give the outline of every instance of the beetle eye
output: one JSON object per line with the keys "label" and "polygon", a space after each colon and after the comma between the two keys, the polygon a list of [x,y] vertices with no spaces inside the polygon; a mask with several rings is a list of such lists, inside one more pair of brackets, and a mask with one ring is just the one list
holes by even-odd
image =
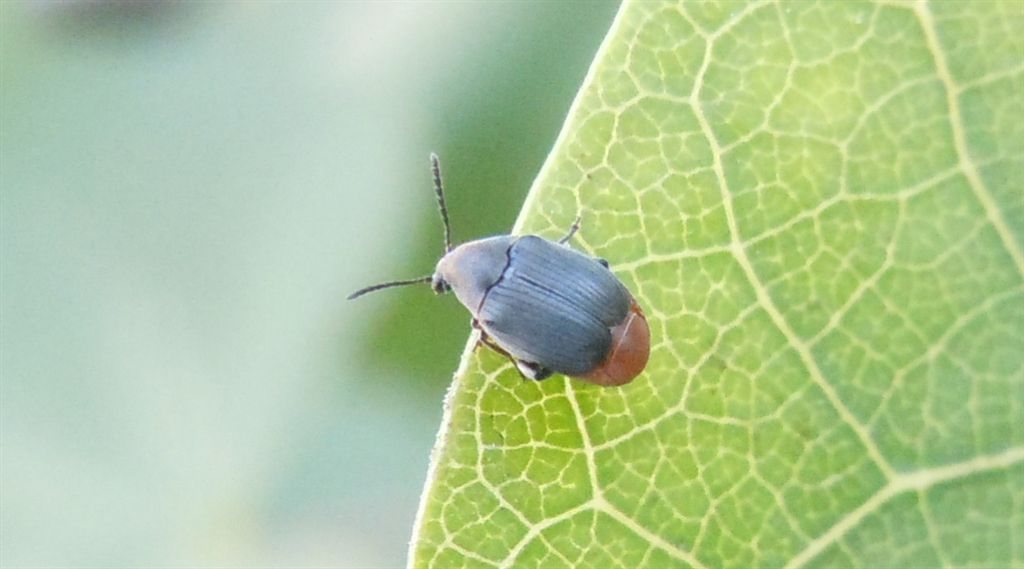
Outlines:
{"label": "beetle eye", "polygon": [[450,291],[450,286],[447,282],[440,278],[435,278],[432,282],[432,288],[436,294],[442,294]]}

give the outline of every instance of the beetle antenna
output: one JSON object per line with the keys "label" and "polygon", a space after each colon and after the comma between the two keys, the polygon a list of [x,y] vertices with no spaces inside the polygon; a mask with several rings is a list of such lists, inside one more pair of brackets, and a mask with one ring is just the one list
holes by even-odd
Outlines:
{"label": "beetle antenna", "polygon": [[431,153],[430,157],[431,161],[435,192],[437,199],[445,230],[445,253],[452,251],[451,232],[448,213],[446,206],[442,182],[439,158],[435,153]]}
{"label": "beetle antenna", "polygon": [[371,292],[387,288],[402,286],[425,283],[428,283],[432,281],[432,276],[426,276],[413,279],[386,282],[377,284],[360,289],[351,294],[347,297],[348,301],[354,299]]}

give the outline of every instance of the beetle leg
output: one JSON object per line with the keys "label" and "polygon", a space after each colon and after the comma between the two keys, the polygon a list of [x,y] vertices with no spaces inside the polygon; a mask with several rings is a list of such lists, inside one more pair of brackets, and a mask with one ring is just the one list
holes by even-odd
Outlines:
{"label": "beetle leg", "polygon": [[478,339],[476,344],[476,348],[478,348],[482,345],[486,345],[486,339],[485,341],[486,334],[483,330],[479,324],[478,320],[475,317],[471,319],[471,328],[480,332],[479,333]]}
{"label": "beetle leg", "polygon": [[474,318],[471,323],[471,326],[475,329],[479,331],[479,338],[477,344],[478,347],[482,345],[493,350],[499,354],[508,358],[515,363],[515,359],[506,351],[490,338],[484,329],[480,326],[478,321]]}
{"label": "beetle leg", "polygon": [[481,336],[478,345],[481,344],[491,349],[499,354],[508,358],[513,361],[515,361],[513,357],[507,352],[492,340],[485,333],[481,332]]}
{"label": "beetle leg", "polygon": [[480,327],[474,318],[474,327],[478,329],[480,334],[477,346],[483,345],[508,359],[524,381],[528,380],[536,379],[532,374],[525,373],[521,361],[512,356],[489,337],[485,331]]}
{"label": "beetle leg", "polygon": [[550,377],[554,372],[537,364],[516,359],[489,337],[484,329],[480,326],[478,321],[474,318],[471,323],[472,327],[479,331],[478,347],[482,345],[509,359],[514,364],[515,368],[524,379],[539,381]]}
{"label": "beetle leg", "polygon": [[578,215],[566,235],[557,242],[560,244],[565,244],[577,233],[580,228],[581,217]]}
{"label": "beetle leg", "polygon": [[512,356],[492,340],[481,329],[481,334],[479,343],[506,357],[514,366],[516,370],[524,380],[541,380],[550,376],[552,372],[541,367],[518,360]]}
{"label": "beetle leg", "polygon": [[537,381],[543,380],[551,376],[553,372],[549,369],[543,367],[537,364],[520,360],[513,360],[515,363],[517,368],[524,377]]}
{"label": "beetle leg", "polygon": [[606,268],[609,268],[609,264],[607,260],[604,259],[599,257],[595,257],[595,260],[601,265]]}
{"label": "beetle leg", "polygon": [[495,350],[502,354],[508,356],[503,351],[498,349],[490,339],[486,332],[483,329],[476,318],[471,318],[471,327],[479,332],[479,335],[477,343],[477,347],[482,345]]}

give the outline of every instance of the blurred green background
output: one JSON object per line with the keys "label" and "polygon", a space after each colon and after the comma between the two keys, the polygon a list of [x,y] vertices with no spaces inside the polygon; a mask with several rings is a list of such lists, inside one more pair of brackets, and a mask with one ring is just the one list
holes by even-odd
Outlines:
{"label": "blurred green background", "polygon": [[0,3],[0,293],[0,524],[2,567],[389,567],[402,565],[446,389],[468,333],[469,314],[452,298],[436,299],[427,287],[382,292],[351,303],[343,297],[366,283],[429,274],[443,246],[428,173],[428,152],[442,155],[456,241],[508,231],[617,7],[613,2],[344,3],[340,2],[121,3],[113,2]]}

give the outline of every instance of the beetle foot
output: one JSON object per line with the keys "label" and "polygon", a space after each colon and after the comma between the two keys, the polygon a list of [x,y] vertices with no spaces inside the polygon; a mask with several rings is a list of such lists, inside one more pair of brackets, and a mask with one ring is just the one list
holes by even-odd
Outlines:
{"label": "beetle foot", "polygon": [[538,364],[517,360],[515,362],[517,368],[524,377],[536,381],[540,381],[549,377],[553,374],[552,370],[543,367]]}
{"label": "beetle foot", "polygon": [[561,238],[558,242],[560,244],[565,244],[577,233],[580,228],[581,216],[577,215],[576,219],[565,236]]}

